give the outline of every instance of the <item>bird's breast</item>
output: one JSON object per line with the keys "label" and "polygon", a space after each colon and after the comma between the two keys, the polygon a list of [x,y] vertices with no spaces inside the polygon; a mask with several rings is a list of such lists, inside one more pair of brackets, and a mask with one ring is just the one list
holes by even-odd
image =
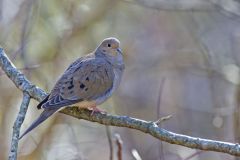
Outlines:
{"label": "bird's breast", "polygon": [[104,94],[100,97],[97,98],[95,102],[96,102],[97,105],[99,105],[108,99],[118,87],[120,84],[121,79],[123,71],[123,70],[118,68],[114,68],[113,71],[114,71],[114,75],[113,84],[111,88]]}

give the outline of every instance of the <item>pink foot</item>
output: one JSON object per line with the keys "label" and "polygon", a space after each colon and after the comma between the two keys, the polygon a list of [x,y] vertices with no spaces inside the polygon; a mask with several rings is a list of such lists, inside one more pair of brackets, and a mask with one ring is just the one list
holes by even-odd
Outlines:
{"label": "pink foot", "polygon": [[99,112],[105,114],[106,114],[106,111],[98,109],[95,105],[94,107],[89,107],[88,109],[92,111],[91,113],[91,117],[94,113],[95,112]]}

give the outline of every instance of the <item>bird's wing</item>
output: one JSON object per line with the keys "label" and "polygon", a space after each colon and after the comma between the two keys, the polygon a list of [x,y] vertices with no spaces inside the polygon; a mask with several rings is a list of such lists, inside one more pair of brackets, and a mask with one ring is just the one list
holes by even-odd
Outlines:
{"label": "bird's wing", "polygon": [[80,60],[79,62],[74,62],[75,64],[70,65],[70,67],[66,70],[62,76],[57,82],[54,88],[50,94],[49,97],[45,103],[43,103],[42,108],[46,108],[50,109],[62,107],[67,105],[71,105],[83,101],[90,101],[95,100],[105,94],[112,89],[113,85],[114,77],[114,72],[112,66],[108,62],[103,59],[99,58],[88,58]]}

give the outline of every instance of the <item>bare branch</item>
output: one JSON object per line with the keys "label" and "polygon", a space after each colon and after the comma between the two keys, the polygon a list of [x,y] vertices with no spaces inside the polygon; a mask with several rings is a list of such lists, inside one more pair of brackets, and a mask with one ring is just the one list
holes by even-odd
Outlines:
{"label": "bare branch", "polygon": [[171,117],[172,119],[172,115],[167,115],[169,116],[165,116],[158,119],[155,123],[159,126],[162,127],[160,126],[162,122],[169,120]]}
{"label": "bare branch", "polygon": [[142,159],[137,150],[136,149],[132,149],[132,154],[135,160],[142,160]]}
{"label": "bare branch", "polygon": [[106,132],[109,145],[110,154],[109,155],[109,160],[113,160],[113,147],[112,138],[111,131],[109,126],[104,127],[106,128]]}
{"label": "bare branch", "polygon": [[108,114],[94,113],[91,117],[91,111],[90,111],[86,109],[78,109],[78,107],[74,107],[70,108],[67,108],[61,111],[61,113],[67,114],[79,119],[83,119],[89,121],[96,122],[105,125],[109,125],[113,126],[130,128],[138,130],[142,132],[147,133],[160,140],[173,144],[181,145],[186,147],[198,149],[203,150],[213,151],[226,153],[237,156],[240,156],[240,145],[226,142],[210,140],[209,139],[205,139],[178,134],[168,131],[162,128],[158,127],[156,123],[151,121],[146,121],[126,116],[116,116]]}
{"label": "bare branch", "polygon": [[9,160],[15,160],[17,159],[18,143],[19,139],[18,141],[21,126],[25,118],[25,117],[30,100],[30,96],[25,92],[23,92],[23,98],[18,115],[14,123],[12,136],[11,149],[9,155]]}
{"label": "bare branch", "polygon": [[[231,143],[200,138],[187,136],[188,135],[183,135],[171,132],[157,126],[155,122],[150,121],[146,121],[126,116],[116,116],[108,114],[95,113],[91,116],[91,111],[84,109],[78,109],[78,107],[68,107],[60,112],[72,116],[76,118],[99,123],[100,124],[112,126],[123,127],[135,129],[148,134],[160,140],[173,144],[181,145],[186,147],[198,149],[203,150],[220,152],[225,153],[236,156],[240,156],[240,145],[238,144]],[[2,48],[0,48],[0,65],[8,77],[13,81],[16,86],[26,94],[26,93],[36,100],[41,101],[47,94],[42,90],[34,85],[19,71],[16,68],[10,61]]]}
{"label": "bare branch", "polygon": [[122,145],[123,143],[119,134],[115,134],[115,139],[117,146],[117,156],[118,160],[122,160]]}

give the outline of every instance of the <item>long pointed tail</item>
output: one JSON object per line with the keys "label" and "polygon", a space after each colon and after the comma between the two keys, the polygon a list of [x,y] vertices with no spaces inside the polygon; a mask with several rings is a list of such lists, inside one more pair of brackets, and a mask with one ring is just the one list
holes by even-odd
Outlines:
{"label": "long pointed tail", "polygon": [[42,112],[38,118],[38,119],[35,120],[31,125],[19,138],[20,139],[28,133],[35,128],[49,117],[59,109],[60,108],[55,108],[57,109],[46,109]]}

